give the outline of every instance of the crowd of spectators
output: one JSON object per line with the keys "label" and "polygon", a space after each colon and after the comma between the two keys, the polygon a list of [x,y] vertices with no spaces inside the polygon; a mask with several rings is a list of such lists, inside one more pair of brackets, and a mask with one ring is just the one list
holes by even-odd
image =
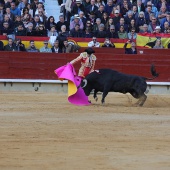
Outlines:
{"label": "crowd of spectators", "polygon": [[[60,50],[55,50],[62,52],[64,48],[64,41],[67,41],[68,37],[99,38],[108,38],[104,44],[108,47],[114,47],[114,44],[106,45],[106,42],[111,38],[128,39],[132,41],[136,39],[138,33],[170,33],[170,0],[102,0],[66,0],[64,5],[65,9],[62,15],[59,16],[59,20],[55,22],[54,16],[48,16],[44,6],[43,0],[0,0],[0,35],[5,35],[9,37],[12,35],[14,36],[30,36],[49,37],[50,42],[53,47],[55,47],[54,43],[58,43]],[[52,50],[50,48],[50,53]]]}

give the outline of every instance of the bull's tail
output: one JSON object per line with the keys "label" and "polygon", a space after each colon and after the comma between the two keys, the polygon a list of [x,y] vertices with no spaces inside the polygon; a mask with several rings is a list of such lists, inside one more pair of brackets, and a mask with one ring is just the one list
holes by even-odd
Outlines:
{"label": "bull's tail", "polygon": [[158,77],[159,75],[159,73],[157,73],[155,68],[154,64],[152,64],[150,70],[153,77],[151,78],[146,78],[146,80],[152,80]]}

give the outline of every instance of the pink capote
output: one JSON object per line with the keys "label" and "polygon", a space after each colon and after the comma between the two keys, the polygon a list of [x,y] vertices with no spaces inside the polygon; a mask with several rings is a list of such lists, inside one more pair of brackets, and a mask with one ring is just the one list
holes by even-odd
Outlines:
{"label": "pink capote", "polygon": [[81,87],[77,88],[80,84],[81,80],[81,78],[77,76],[74,68],[72,64],[68,63],[69,64],[60,67],[55,70],[54,72],[57,74],[58,78],[64,80],[62,79],[68,80],[68,101],[73,104],[78,105],[88,105],[90,104],[88,100],[88,98],[85,94],[82,88]]}

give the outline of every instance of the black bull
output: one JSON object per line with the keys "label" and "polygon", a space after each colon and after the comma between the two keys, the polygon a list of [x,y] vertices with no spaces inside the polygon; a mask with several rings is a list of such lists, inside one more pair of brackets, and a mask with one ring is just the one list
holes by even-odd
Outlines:
{"label": "black bull", "polygon": [[81,82],[80,85],[83,89],[86,95],[89,96],[92,90],[94,89],[94,98],[97,102],[97,92],[103,92],[101,102],[104,103],[105,101],[105,97],[107,96],[108,92],[119,92],[124,94],[126,93],[130,93],[134,98],[139,99],[135,105],[139,106],[143,106],[144,102],[145,102],[147,97],[145,94],[146,88],[147,90],[147,85],[146,80],[151,80],[159,76],[157,74],[154,66],[152,64],[151,68],[152,78],[148,78],[140,76],[124,74],[114,70],[108,69],[100,69],[97,71],[95,71],[86,76]]}

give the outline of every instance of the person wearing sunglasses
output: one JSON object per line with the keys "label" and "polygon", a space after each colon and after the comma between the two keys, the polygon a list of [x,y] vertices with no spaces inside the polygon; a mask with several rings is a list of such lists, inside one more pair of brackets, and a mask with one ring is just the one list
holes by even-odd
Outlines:
{"label": "person wearing sunglasses", "polygon": [[91,40],[88,44],[88,47],[100,47],[100,43],[98,42],[96,37],[92,37],[92,42]]}

